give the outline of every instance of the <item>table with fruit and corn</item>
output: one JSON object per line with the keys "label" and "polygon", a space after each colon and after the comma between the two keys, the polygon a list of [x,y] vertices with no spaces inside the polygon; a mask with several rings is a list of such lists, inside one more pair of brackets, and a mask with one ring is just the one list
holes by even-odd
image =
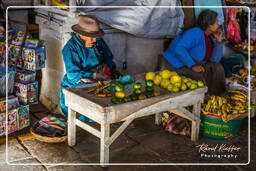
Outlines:
{"label": "table with fruit and corn", "polygon": [[[68,143],[70,146],[74,146],[76,142],[76,125],[96,136],[101,139],[100,163],[103,165],[109,163],[109,147],[113,142],[128,126],[134,119],[155,114],[155,120],[156,124],[161,124],[161,119],[160,112],[169,111],[192,121],[191,141],[198,141],[199,133],[200,117],[201,103],[203,103],[207,87],[204,86],[202,82],[198,82],[182,76],[179,76],[177,73],[164,70],[159,73],[155,73],[151,72],[146,74],[140,74],[135,76],[130,87],[126,88],[116,80],[109,82],[100,82],[84,86],[68,88],[64,89],[66,104],[69,108],[68,117]],[[100,124],[101,128],[100,131],[76,118],[76,112],[91,119]],[[123,122],[122,125],[110,136],[110,126],[112,123]],[[193,106],[192,112],[191,112],[185,108],[189,106]],[[114,91],[109,90],[112,84],[115,84]]]}

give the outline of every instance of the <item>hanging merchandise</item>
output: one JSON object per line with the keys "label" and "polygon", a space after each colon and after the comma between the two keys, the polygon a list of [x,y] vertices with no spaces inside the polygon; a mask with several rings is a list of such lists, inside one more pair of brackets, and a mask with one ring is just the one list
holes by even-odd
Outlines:
{"label": "hanging merchandise", "polygon": [[226,36],[229,41],[238,43],[239,42],[241,41],[240,33],[240,29],[236,19],[237,14],[238,10],[239,9],[231,8],[227,10],[228,21],[227,30],[227,36]]}
{"label": "hanging merchandise", "polygon": [[247,30],[248,32],[248,12],[247,12],[243,9],[239,11],[237,15],[237,17],[240,29],[240,35],[243,42],[248,39]]}

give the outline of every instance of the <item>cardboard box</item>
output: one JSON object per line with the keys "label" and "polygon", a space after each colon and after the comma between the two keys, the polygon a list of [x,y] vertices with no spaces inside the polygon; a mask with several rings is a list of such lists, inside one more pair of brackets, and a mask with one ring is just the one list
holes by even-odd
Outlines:
{"label": "cardboard box", "polygon": [[36,104],[38,101],[38,83],[37,81],[35,82],[26,84],[15,82],[15,94],[18,98],[19,99],[19,103],[23,105],[34,104]]}
{"label": "cardboard box", "polygon": [[18,108],[18,118],[17,116],[18,120],[18,129],[20,130],[24,128],[29,126],[30,125],[29,114],[29,107],[27,104],[26,106],[22,106]]}
{"label": "cardboard box", "polygon": [[24,84],[29,83],[35,82],[36,74],[37,73],[32,71],[20,70],[22,71],[17,71],[15,74],[15,82],[24,83]]}

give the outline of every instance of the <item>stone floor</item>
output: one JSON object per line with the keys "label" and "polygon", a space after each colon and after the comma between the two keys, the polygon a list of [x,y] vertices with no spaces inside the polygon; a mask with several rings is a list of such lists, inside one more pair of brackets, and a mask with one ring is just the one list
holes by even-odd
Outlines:
{"label": "stone floor", "polygon": [[[56,170],[78,171],[83,170],[93,171],[101,170],[120,171],[133,170],[138,171],[147,170],[151,171],[168,169],[169,170],[186,171],[201,170],[214,171],[218,169],[223,170],[256,170],[256,150],[255,146],[256,138],[256,134],[254,130],[256,129],[256,118],[251,119],[251,151],[250,149],[251,159],[249,165],[244,165],[248,160],[248,123],[247,119],[243,121],[238,137],[226,140],[215,140],[204,137],[200,137],[199,141],[195,142],[191,142],[189,137],[182,136],[171,134],[163,130],[162,126],[155,126],[153,117],[150,118],[137,120],[130,126],[127,129],[110,147],[110,163],[115,164],[103,169],[98,165],[99,159],[99,151],[100,143],[99,139],[88,133],[78,128],[77,139],[77,145],[73,147],[69,147],[66,143],[52,144],[40,142],[34,139],[29,133],[29,129],[26,129],[12,135],[10,135],[8,145],[8,158],[9,166],[6,162],[6,146],[4,138],[0,139],[0,171],[18,170],[20,171],[37,170],[35,171],[45,170],[49,171]],[[211,152],[200,152],[197,146],[203,144],[207,144],[212,147],[214,146],[224,144],[229,147],[231,145],[242,148],[238,151],[228,152],[215,152],[214,154],[231,154],[237,157],[228,158],[204,157],[203,154],[211,155]],[[41,105],[33,105],[31,108],[31,121],[33,122],[47,115],[48,111]],[[114,124],[110,127],[112,132],[121,124]],[[207,166],[206,163],[221,163],[223,165]],[[83,164],[95,164],[93,165],[80,165]],[[183,165],[186,163],[190,163],[190,165]],[[224,163],[231,163],[229,165]]]}

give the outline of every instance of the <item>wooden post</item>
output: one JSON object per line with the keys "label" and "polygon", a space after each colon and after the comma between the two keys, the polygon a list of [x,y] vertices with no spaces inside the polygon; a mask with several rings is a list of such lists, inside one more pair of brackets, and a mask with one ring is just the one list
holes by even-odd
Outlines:
{"label": "wooden post", "polygon": [[102,167],[106,167],[105,163],[109,164],[109,147],[106,143],[106,142],[108,139],[110,135],[110,124],[101,124],[101,135],[100,152],[100,162]]}
{"label": "wooden post", "polygon": [[68,145],[70,146],[74,146],[76,143],[76,112],[69,108],[68,111]]}
{"label": "wooden post", "polygon": [[162,121],[161,122],[161,118],[162,120],[161,115],[162,117],[161,113],[157,113],[156,115],[155,113],[155,123],[156,125],[160,125]]}
{"label": "wooden post", "polygon": [[[76,0],[69,0],[69,6],[76,6]],[[76,7],[70,7],[69,10],[71,12],[75,12],[76,11]]]}
{"label": "wooden post", "polygon": [[[192,125],[191,136],[191,140],[193,141],[197,141],[199,137],[200,125],[200,121],[193,121],[192,119]],[[201,102],[199,102],[194,105],[193,106],[193,114],[199,117],[200,119],[201,106]]]}

